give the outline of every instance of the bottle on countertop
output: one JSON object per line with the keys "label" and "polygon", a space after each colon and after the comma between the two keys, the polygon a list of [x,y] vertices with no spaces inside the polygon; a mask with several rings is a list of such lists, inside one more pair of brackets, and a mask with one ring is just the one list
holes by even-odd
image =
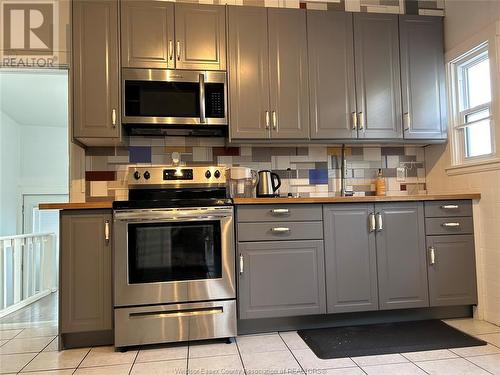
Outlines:
{"label": "bottle on countertop", "polygon": [[384,178],[383,177],[382,173],[382,169],[379,169],[375,183],[375,190],[376,196],[385,196],[386,194],[386,183]]}

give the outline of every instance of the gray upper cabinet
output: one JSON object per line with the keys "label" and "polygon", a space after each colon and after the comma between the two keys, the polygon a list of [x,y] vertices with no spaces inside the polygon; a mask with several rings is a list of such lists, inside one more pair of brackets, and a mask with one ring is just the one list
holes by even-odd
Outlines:
{"label": "gray upper cabinet", "polygon": [[269,45],[270,93],[271,127],[271,138],[278,139],[307,139],[309,135],[308,71],[307,62],[306,14],[304,10],[279,8],[268,8]]}
{"label": "gray upper cabinet", "polygon": [[149,68],[174,68],[175,64],[174,59],[174,4],[170,2],[158,1],[128,1],[121,1],[121,23],[122,67]]}
{"label": "gray upper cabinet", "polygon": [[225,70],[226,66],[225,31],[225,6],[190,4],[175,4],[164,1],[123,1],[121,11],[122,67],[151,68],[165,68],[215,70]]}
{"label": "gray upper cabinet", "polygon": [[327,313],[340,313],[362,311],[378,310],[377,264],[376,255],[375,232],[369,228],[369,220],[374,211],[374,204],[334,204],[336,205],[324,205],[325,261],[326,277]]}
{"label": "gray upper cabinet", "polygon": [[402,138],[402,120],[400,66],[398,28],[398,16],[389,14],[357,13],[354,17],[354,37],[357,105],[358,115],[358,133],[360,139],[395,139]]}
{"label": "gray upper cabinet", "polygon": [[120,137],[119,114],[119,105],[120,101],[119,84],[118,24],[118,0],[93,0],[91,1],[73,1],[73,136],[84,143],[91,143],[93,139],[98,139],[105,143],[107,139],[110,143]]}
{"label": "gray upper cabinet", "polygon": [[446,104],[443,37],[443,22],[441,17],[407,16],[399,16],[401,66],[404,137],[408,139],[429,139],[446,137]]}
{"label": "gray upper cabinet", "polygon": [[384,310],[402,308],[429,307],[424,222],[423,202],[405,202],[403,203],[390,203],[376,204],[375,209],[377,216],[377,231],[376,235],[378,274],[379,298],[380,309]]}
{"label": "gray upper cabinet", "polygon": [[351,13],[330,11],[312,11],[307,11],[307,19],[309,83],[310,117],[311,139],[342,139],[357,138],[357,132],[354,127],[356,120],[356,109],[354,65],[353,28],[353,17]]}
{"label": "gray upper cabinet", "polygon": [[60,272],[60,329],[63,334],[85,332],[109,331],[113,329],[112,318],[113,313],[112,294],[112,248],[110,239],[106,240],[106,226],[111,234],[111,227],[112,216],[110,210],[88,210],[84,211],[61,211]]}
{"label": "gray upper cabinet", "polygon": [[474,239],[472,235],[452,235],[448,236],[427,236],[428,263],[429,262],[428,270],[430,301],[430,306],[468,305],[473,304],[477,304],[477,290],[476,279]]}
{"label": "gray upper cabinet", "polygon": [[260,7],[228,6],[228,61],[230,120],[230,133],[232,139],[265,139],[269,137],[269,129],[266,125],[266,116],[269,124],[269,84],[267,12],[266,8]]}
{"label": "gray upper cabinet", "polygon": [[239,269],[240,274],[239,283],[239,319],[251,319],[321,314],[326,312],[325,303],[324,258],[323,241],[319,240],[312,241],[283,241],[261,242],[243,242],[238,244],[239,253],[242,258],[239,265],[244,267]]}
{"label": "gray upper cabinet", "polygon": [[288,9],[276,9],[257,7],[230,7],[228,9],[228,46],[231,138],[236,140],[241,139],[307,139],[309,135],[309,117],[307,59],[306,17],[304,10]]}
{"label": "gray upper cabinet", "polygon": [[175,4],[175,27],[176,49],[176,68],[181,69],[218,70],[226,70],[226,40],[225,17],[225,6],[190,4]]}

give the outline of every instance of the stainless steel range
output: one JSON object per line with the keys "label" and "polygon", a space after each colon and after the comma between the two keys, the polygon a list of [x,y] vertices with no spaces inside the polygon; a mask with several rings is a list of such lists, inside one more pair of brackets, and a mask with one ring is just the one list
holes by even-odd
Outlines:
{"label": "stainless steel range", "polygon": [[115,315],[115,347],[123,347],[137,345],[201,339],[231,337],[236,335],[235,273],[234,269],[235,257],[232,201],[226,198],[225,184],[226,178],[224,169],[220,167],[146,167],[129,169],[129,201],[114,201],[114,293]]}

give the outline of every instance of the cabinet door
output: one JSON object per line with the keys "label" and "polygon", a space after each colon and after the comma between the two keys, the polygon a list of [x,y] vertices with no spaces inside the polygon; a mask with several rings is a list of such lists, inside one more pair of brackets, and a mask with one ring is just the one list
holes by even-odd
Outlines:
{"label": "cabinet door", "polygon": [[176,48],[176,68],[181,69],[222,70],[226,70],[226,63],[225,59],[226,51],[225,6],[211,5],[185,4],[176,3],[175,8],[175,24]]}
{"label": "cabinet door", "polygon": [[247,242],[238,244],[239,253],[242,258],[240,262],[239,295],[239,309],[240,319],[246,319],[280,317],[318,314],[325,313],[324,251],[322,240],[315,241],[283,241],[261,242]]}
{"label": "cabinet door", "polygon": [[380,309],[385,310],[402,308],[429,307],[425,242],[423,202],[406,202],[404,203],[396,203],[378,204],[374,207],[378,217],[378,229],[376,235],[378,272],[379,300]]}
{"label": "cabinet door", "polygon": [[354,127],[353,116],[356,112],[354,72],[353,22],[351,13],[328,11],[307,11],[307,19],[309,84],[311,139],[326,139],[357,138],[357,132]]}
{"label": "cabinet door", "polygon": [[280,139],[307,139],[309,135],[309,115],[308,82],[306,23],[306,15],[304,10],[279,8],[268,8],[269,43],[270,93],[271,123],[272,125],[271,138]]}
{"label": "cabinet door", "polygon": [[370,227],[370,215],[374,214],[374,204],[351,204],[347,205],[324,205],[325,260],[327,304],[327,313],[333,313],[378,310],[377,268],[375,238],[375,232]]}
{"label": "cabinet door", "polygon": [[443,36],[443,22],[441,17],[407,16],[399,16],[402,89],[402,96],[404,131],[404,138],[409,139],[425,138],[423,139],[442,138],[446,136],[446,105]]}
{"label": "cabinet door", "polygon": [[[452,235],[448,236],[427,236],[429,290],[431,306],[468,305],[477,304],[477,289],[476,280],[475,257],[474,239],[472,235]],[[435,253],[431,257],[431,251]]]}
{"label": "cabinet door", "polygon": [[140,1],[128,0],[121,2],[121,31],[122,67],[149,68],[174,68],[174,7],[173,3],[161,1]]}
{"label": "cabinet door", "polygon": [[228,44],[230,112],[229,117],[231,139],[265,139],[269,137],[269,129],[266,125],[266,110],[269,117],[269,71],[267,9],[263,7],[228,6]]}
{"label": "cabinet door", "polygon": [[401,86],[400,79],[399,47],[398,32],[398,15],[365,13],[354,14],[354,36],[357,104],[359,129],[359,138],[370,138],[381,139],[402,138]]}
{"label": "cabinet door", "polygon": [[86,1],[74,1],[73,6],[73,106],[74,115],[73,132],[75,138],[118,138],[120,133],[119,120],[119,74],[118,51],[118,0],[88,0]]}
{"label": "cabinet door", "polygon": [[111,232],[111,212],[90,210],[88,211],[64,211],[61,215],[60,272],[60,315],[61,333],[67,333],[101,331],[112,329],[113,306],[112,301],[112,248],[110,240],[106,240],[106,224]]}

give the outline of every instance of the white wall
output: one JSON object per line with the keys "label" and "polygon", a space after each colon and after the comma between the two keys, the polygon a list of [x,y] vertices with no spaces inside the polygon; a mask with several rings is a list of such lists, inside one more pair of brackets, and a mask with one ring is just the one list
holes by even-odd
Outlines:
{"label": "white wall", "polygon": [[19,189],[18,185],[21,165],[20,130],[20,125],[4,113],[0,112],[0,236],[12,235],[18,233],[16,232]]}
{"label": "white wall", "polygon": [[[481,192],[481,200],[474,205],[474,215],[476,239],[476,250],[479,292],[479,308],[477,312],[477,317],[500,325],[500,173],[500,169],[456,175],[448,175],[445,169],[451,165],[451,158],[449,145],[426,146],[425,154],[427,177],[427,189],[429,193],[450,192]],[[479,34],[483,34],[486,29],[494,30],[494,21],[500,21],[500,1],[446,0],[445,5],[445,37],[446,53],[449,59],[468,43],[469,38],[473,39]],[[498,101],[495,108],[500,108],[500,85],[496,88]],[[496,131],[500,133],[500,117],[497,121]],[[496,42],[500,52],[500,34]],[[496,74],[500,75],[500,62]]]}

